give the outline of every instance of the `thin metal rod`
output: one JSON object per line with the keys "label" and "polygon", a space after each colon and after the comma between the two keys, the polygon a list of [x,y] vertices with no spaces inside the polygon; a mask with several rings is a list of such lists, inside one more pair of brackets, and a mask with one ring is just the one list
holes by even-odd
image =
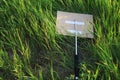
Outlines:
{"label": "thin metal rod", "polygon": [[75,25],[75,21],[74,19],[74,23],[75,35],[75,50],[74,59],[74,63],[75,75],[74,80],[78,80],[79,75],[78,62],[78,58],[77,45],[77,32],[78,34],[77,30],[77,26]]}

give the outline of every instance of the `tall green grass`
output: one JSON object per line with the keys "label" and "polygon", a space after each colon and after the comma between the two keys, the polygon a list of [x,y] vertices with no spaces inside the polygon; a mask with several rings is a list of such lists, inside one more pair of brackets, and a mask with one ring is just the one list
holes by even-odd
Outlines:
{"label": "tall green grass", "polygon": [[112,1],[113,0],[0,0],[0,80],[72,80],[74,77],[73,59],[74,47],[74,37],[59,35],[56,30],[56,20],[57,10],[88,14],[92,14],[94,17],[94,25],[93,23],[95,34],[94,32],[95,37],[93,40],[78,38],[78,51],[80,55],[80,61],[79,65],[80,71],[80,80],[120,80],[120,53],[119,55],[120,49],[120,12],[120,1],[116,0]]}

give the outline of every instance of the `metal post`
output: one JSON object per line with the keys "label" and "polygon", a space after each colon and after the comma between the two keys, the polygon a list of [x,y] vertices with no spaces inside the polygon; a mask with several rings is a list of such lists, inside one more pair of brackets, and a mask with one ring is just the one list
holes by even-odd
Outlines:
{"label": "metal post", "polygon": [[[77,46],[77,35],[78,31],[77,33],[77,28],[75,24],[74,24],[75,34],[75,48],[74,61],[74,67],[75,75],[74,80],[78,80],[79,74],[78,63],[78,59]],[[75,19],[74,22],[75,23]]]}

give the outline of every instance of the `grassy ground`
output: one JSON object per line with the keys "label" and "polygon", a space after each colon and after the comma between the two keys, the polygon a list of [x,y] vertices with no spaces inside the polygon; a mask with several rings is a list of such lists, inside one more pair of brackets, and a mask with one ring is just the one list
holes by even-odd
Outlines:
{"label": "grassy ground", "polygon": [[78,51],[80,55],[80,61],[79,65],[80,71],[80,80],[120,80],[120,43],[120,0],[0,0],[0,80],[73,80],[74,74],[73,62],[74,42],[74,38],[69,36],[64,36],[57,34],[56,29],[56,20],[57,10],[62,11],[76,12],[77,13],[92,14],[94,17],[94,28],[95,34],[94,32],[95,38],[92,40],[88,39],[84,39],[78,38]]}

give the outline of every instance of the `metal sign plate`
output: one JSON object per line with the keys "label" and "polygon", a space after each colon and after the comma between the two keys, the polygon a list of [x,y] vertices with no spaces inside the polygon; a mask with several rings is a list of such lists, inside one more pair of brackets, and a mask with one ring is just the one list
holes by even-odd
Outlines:
{"label": "metal sign plate", "polygon": [[77,36],[87,38],[93,38],[94,37],[93,32],[93,16],[88,14],[84,14],[72,13],[67,12],[57,11],[57,20],[56,24],[58,33],[65,35],[67,35],[74,36],[77,30]]}

